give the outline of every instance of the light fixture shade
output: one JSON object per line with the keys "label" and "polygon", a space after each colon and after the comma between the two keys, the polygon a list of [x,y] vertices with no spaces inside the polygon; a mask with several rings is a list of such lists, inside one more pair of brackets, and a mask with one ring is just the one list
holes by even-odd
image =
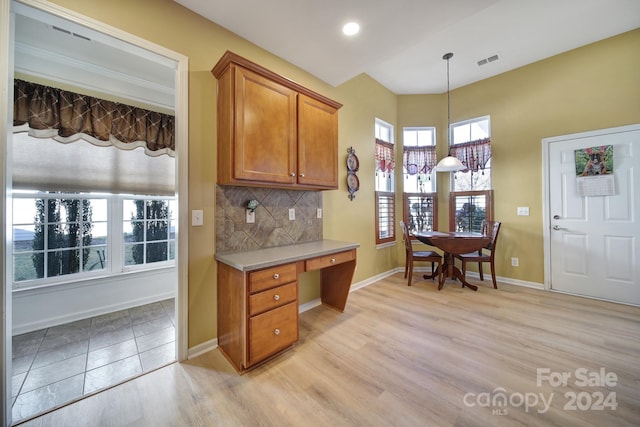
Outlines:
{"label": "light fixture shade", "polygon": [[466,169],[459,159],[453,156],[447,156],[439,161],[435,168],[436,172],[455,172],[460,171]]}

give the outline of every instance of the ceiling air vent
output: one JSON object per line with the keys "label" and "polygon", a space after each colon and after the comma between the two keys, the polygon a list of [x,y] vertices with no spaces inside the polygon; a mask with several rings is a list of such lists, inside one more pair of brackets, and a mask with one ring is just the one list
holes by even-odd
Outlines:
{"label": "ceiling air vent", "polygon": [[482,66],[492,62],[494,62],[500,59],[499,55],[497,54],[496,54],[489,57],[477,61],[477,65],[480,66]]}
{"label": "ceiling air vent", "polygon": [[76,37],[87,41],[91,41],[91,39],[78,33],[72,32],[63,28],[52,25],[52,27],[53,29],[66,34],[71,35]]}

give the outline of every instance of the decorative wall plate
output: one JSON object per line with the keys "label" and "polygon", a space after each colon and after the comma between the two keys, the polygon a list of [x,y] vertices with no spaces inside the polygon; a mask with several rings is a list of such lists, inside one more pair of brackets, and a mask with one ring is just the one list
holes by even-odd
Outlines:
{"label": "decorative wall plate", "polygon": [[359,160],[355,153],[354,147],[349,147],[347,150],[348,155],[346,160],[347,172],[347,188],[349,193],[348,197],[352,202],[355,197],[355,193],[359,190],[359,180],[356,174],[359,168]]}
{"label": "decorative wall plate", "polygon": [[351,172],[357,172],[359,168],[359,160],[357,156],[356,155],[354,150],[351,150],[353,151],[348,154],[346,164],[347,162],[347,170]]}

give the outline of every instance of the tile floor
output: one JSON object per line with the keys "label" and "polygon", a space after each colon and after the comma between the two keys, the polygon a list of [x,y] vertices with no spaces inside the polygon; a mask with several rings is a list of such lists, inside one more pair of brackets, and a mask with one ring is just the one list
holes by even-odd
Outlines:
{"label": "tile floor", "polygon": [[154,303],[19,335],[13,337],[13,364],[12,383],[13,421],[16,422],[93,392],[169,363],[175,359],[175,321],[174,298]]}

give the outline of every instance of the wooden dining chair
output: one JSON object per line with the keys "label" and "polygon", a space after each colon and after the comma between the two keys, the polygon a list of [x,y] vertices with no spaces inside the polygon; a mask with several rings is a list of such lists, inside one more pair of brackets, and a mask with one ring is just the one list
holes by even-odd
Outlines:
{"label": "wooden dining chair", "polygon": [[[406,260],[404,277],[408,279],[408,286],[412,285],[413,268],[414,262],[420,261],[423,262],[431,262],[432,280],[435,275],[435,263],[440,267],[442,263],[442,256],[434,251],[414,251],[408,230],[404,222],[400,220],[400,226],[402,230],[406,253]],[[438,268],[438,278],[440,279],[442,273],[442,269]]]}
{"label": "wooden dining chair", "polygon": [[494,258],[498,236],[501,224],[501,222],[495,221],[483,220],[481,227],[481,232],[485,235],[490,235],[491,239],[488,245],[476,252],[464,254],[455,255],[456,258],[462,261],[462,274],[466,279],[466,262],[478,262],[478,267],[480,280],[484,281],[482,266],[483,263],[489,263],[492,277],[493,287],[497,289],[495,270]]}

